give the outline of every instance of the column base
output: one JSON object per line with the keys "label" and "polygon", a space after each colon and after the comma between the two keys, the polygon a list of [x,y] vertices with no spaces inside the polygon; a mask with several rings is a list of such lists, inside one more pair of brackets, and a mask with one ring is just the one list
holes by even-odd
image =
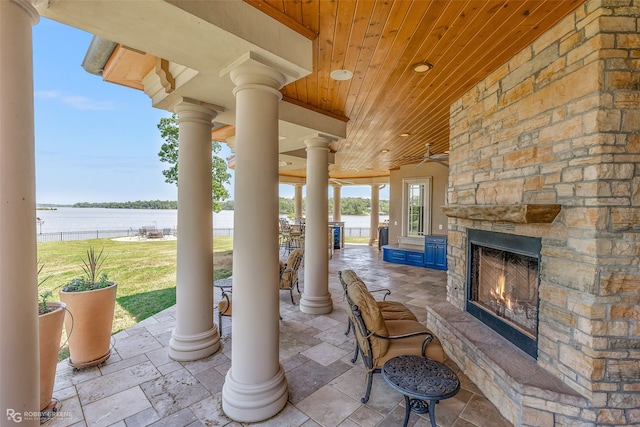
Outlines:
{"label": "column base", "polygon": [[269,380],[260,384],[253,384],[239,383],[233,377],[231,368],[227,373],[222,391],[222,409],[226,416],[238,422],[258,422],[271,418],[282,410],[286,405],[288,398],[288,386],[284,371],[280,364],[279,369],[275,376]]}
{"label": "column base", "polygon": [[333,306],[331,297],[330,293],[323,296],[309,296],[303,293],[300,302],[300,311],[307,314],[327,314],[333,312]]}
{"label": "column base", "polygon": [[169,344],[169,357],[174,360],[179,361],[191,361],[203,358],[213,354],[219,350],[221,345],[219,332],[215,323],[212,328],[205,332],[199,334],[189,335],[180,335],[174,328]]}

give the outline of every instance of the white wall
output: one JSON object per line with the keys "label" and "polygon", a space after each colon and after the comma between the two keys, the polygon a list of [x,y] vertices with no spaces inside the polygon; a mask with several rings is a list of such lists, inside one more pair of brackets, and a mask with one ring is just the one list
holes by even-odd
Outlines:
{"label": "white wall", "polygon": [[431,226],[432,234],[447,235],[447,217],[443,212],[441,207],[445,205],[448,182],[448,168],[433,162],[428,162],[417,168],[413,165],[408,165],[391,171],[390,176],[390,190],[389,195],[390,199],[389,226],[389,244],[395,244],[402,233],[403,207],[403,179],[410,178],[424,178],[431,177],[432,181],[431,196],[431,203],[432,209],[431,216]]}

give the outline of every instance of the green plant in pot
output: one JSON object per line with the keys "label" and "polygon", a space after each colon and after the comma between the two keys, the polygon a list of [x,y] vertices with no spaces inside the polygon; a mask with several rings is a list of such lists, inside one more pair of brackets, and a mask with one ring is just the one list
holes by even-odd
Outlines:
{"label": "green plant in pot", "polygon": [[70,354],[69,363],[74,368],[83,368],[98,365],[107,360],[111,353],[111,337],[116,297],[117,283],[108,280],[107,273],[100,271],[106,258],[102,250],[98,253],[91,247],[87,250],[86,258],[82,259],[84,276],[74,279],[64,286],[59,293],[60,299],[65,305],[69,314],[65,320],[65,328],[69,337],[69,350]]}
{"label": "green plant in pot", "polygon": [[[53,399],[53,392],[61,338],[65,313],[65,304],[61,302],[48,302],[54,294],[49,290],[39,292],[38,308],[39,316],[39,349],[40,371],[40,411],[44,414],[54,414],[57,409],[58,401]],[[43,267],[41,264],[38,269],[38,275],[42,272]],[[39,282],[38,287],[49,278],[47,277]]]}

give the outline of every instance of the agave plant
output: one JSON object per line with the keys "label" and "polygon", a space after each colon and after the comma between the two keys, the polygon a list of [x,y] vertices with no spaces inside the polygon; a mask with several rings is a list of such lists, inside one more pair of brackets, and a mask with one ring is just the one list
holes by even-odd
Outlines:
{"label": "agave plant", "polygon": [[63,292],[80,292],[94,290],[104,288],[112,284],[108,280],[108,276],[106,272],[102,272],[100,271],[107,256],[103,254],[104,250],[103,247],[98,254],[92,246],[87,251],[86,258],[82,259],[82,268],[86,276],[71,280],[68,284],[63,287]]}

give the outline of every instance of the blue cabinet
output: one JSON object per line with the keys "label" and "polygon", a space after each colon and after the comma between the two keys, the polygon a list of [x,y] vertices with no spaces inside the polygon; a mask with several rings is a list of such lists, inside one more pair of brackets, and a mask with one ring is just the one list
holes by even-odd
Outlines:
{"label": "blue cabinet", "polygon": [[329,226],[333,228],[334,242],[334,249],[342,249],[344,246],[344,222],[329,222]]}
{"label": "blue cabinet", "polygon": [[429,268],[443,270],[447,270],[447,236],[426,236],[425,241],[425,258],[424,267]]}
{"label": "blue cabinet", "polygon": [[424,267],[424,256],[423,252],[407,249],[403,249],[396,247],[387,245],[382,247],[383,253],[383,260],[389,262],[410,265]]}
{"label": "blue cabinet", "polygon": [[396,245],[386,245],[382,246],[383,254],[383,260],[389,262],[416,266],[441,270],[447,270],[447,236],[425,236],[425,242],[424,251],[417,250],[413,249],[401,248]]}

